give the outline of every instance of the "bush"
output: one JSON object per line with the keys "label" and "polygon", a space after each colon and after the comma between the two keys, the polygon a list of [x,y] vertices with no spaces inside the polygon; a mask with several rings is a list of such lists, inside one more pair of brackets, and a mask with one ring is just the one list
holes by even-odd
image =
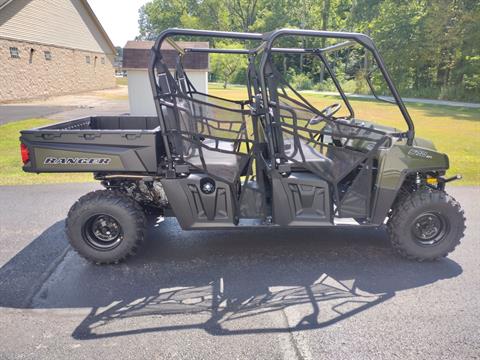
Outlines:
{"label": "bush", "polygon": [[307,75],[303,74],[294,74],[291,78],[290,83],[295,90],[311,90],[313,87],[313,83],[312,81]]}
{"label": "bush", "polygon": [[351,79],[353,80],[349,80],[344,83],[341,84],[343,90],[347,93],[356,93],[357,88],[357,84],[355,80]]}
{"label": "bush", "polygon": [[314,90],[319,91],[337,91],[336,87],[335,86],[332,82],[328,80],[324,80],[323,82],[319,82],[314,85],[313,88]]}

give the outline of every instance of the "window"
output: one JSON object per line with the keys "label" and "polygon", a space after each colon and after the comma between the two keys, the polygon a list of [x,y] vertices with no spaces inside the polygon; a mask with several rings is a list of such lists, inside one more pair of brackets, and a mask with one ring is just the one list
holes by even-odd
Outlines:
{"label": "window", "polygon": [[103,56],[101,59],[101,64],[105,64],[105,59]]}
{"label": "window", "polygon": [[31,65],[33,61],[33,57],[34,55],[35,49],[31,48],[30,50],[29,57],[29,62]]}
{"label": "window", "polygon": [[52,55],[50,51],[44,51],[44,54],[45,60],[50,61],[52,60]]}
{"label": "window", "polygon": [[85,59],[87,64],[90,64],[91,63],[90,56],[86,56]]}
{"label": "window", "polygon": [[17,47],[10,47],[10,52],[11,58],[20,58],[19,51]]}

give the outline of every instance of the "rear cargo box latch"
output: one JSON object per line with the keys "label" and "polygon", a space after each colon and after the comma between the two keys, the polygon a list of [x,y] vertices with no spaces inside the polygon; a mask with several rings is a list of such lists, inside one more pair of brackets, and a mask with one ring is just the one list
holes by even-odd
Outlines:
{"label": "rear cargo box latch", "polygon": [[40,136],[45,140],[51,140],[55,138],[59,138],[61,135],[59,134],[45,133]]}
{"label": "rear cargo box latch", "polygon": [[94,140],[94,139],[99,137],[102,135],[98,134],[83,134],[84,139],[87,140]]}
{"label": "rear cargo box latch", "polygon": [[139,138],[140,138],[141,135],[139,134],[128,134],[124,135],[127,140],[133,140]]}

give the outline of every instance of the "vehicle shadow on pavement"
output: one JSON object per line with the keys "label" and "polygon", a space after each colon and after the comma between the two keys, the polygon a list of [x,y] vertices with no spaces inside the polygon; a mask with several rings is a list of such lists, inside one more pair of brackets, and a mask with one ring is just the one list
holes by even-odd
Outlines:
{"label": "vehicle shadow on pavement", "polygon": [[[460,275],[462,271],[461,266],[448,258],[432,263],[417,263],[404,260],[396,256],[390,247],[384,229],[263,229],[227,231],[181,231],[175,220],[168,219],[148,234],[146,243],[137,256],[120,265],[94,266],[70,250],[26,307],[50,309],[61,308],[92,308],[89,314],[77,327],[71,336],[81,340],[157,332],[201,329],[213,335],[227,335],[289,332],[323,328],[349,318],[391,299],[399,291],[415,288]],[[57,234],[64,223],[56,223],[15,257],[34,259],[34,254],[27,254],[51,240],[48,234]],[[2,285],[8,276],[19,274],[28,263],[17,260],[14,266],[7,264],[0,270],[0,295],[8,294],[9,289]],[[21,307],[6,303],[0,300],[0,306]],[[180,321],[173,315],[182,315]],[[9,284],[16,279],[9,278]]]}

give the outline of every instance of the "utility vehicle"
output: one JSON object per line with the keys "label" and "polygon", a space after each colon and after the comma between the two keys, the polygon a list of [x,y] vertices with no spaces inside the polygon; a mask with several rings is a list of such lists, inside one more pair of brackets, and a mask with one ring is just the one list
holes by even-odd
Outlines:
{"label": "utility vehicle", "polygon": [[[21,132],[21,150],[25,172],[92,172],[105,188],[83,196],[71,207],[66,222],[66,232],[71,244],[82,256],[99,264],[116,263],[133,254],[144,239],[147,214],[176,218],[183,229],[233,229],[243,227],[331,227],[336,226],[379,227],[386,224],[393,247],[403,256],[421,261],[437,259],[452,251],[464,235],[465,219],[460,204],[445,192],[445,184],[460,177],[444,178],[449,165],[448,156],[437,151],[431,142],[416,137],[412,120],[372,40],[366,35],[355,33],[283,29],[264,34],[176,29],[161,32],[152,49],[149,74],[157,115],[144,117],[126,116],[88,117]],[[404,131],[357,118],[327,55],[358,46],[376,67],[406,124]],[[230,100],[197,91],[184,70],[183,61],[192,52],[243,57],[249,62],[246,73],[247,95],[245,100]],[[278,61],[296,55],[319,61],[326,76],[333,82],[340,96],[323,109],[317,108],[289,83]],[[241,43],[245,48],[181,47],[177,38]],[[175,67],[169,69],[162,45],[166,41],[175,51]],[[369,73],[367,79],[376,97],[371,79]]]}

